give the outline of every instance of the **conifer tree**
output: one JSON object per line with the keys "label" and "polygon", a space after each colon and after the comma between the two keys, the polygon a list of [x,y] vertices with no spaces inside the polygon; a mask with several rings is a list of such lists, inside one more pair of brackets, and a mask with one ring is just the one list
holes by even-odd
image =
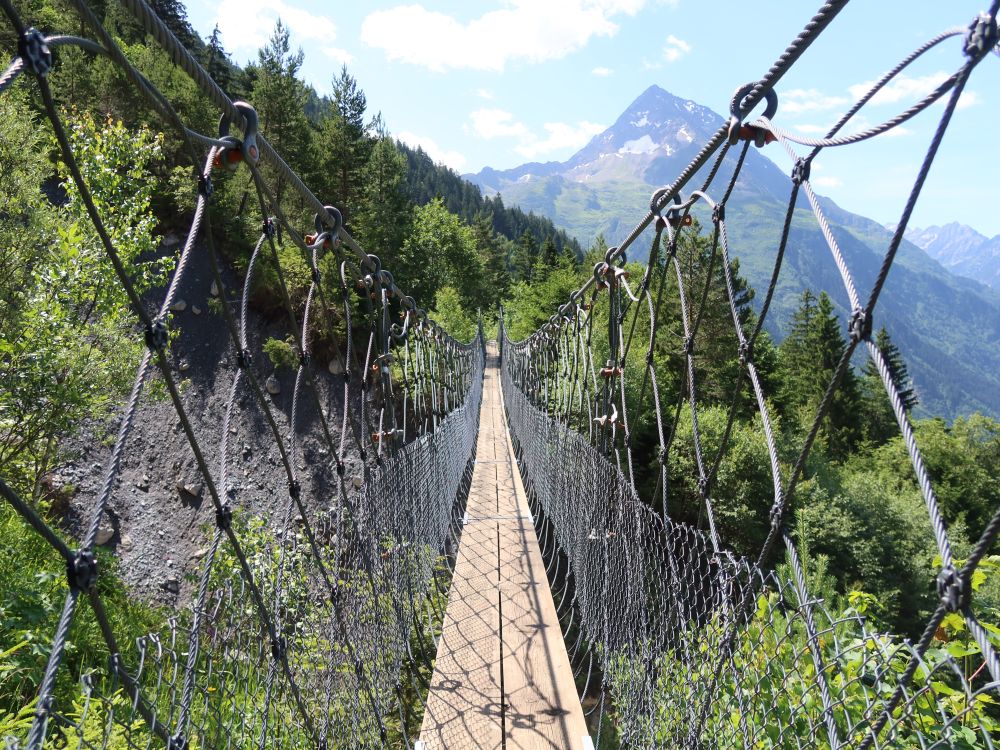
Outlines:
{"label": "conifer tree", "polygon": [[[333,107],[329,115],[323,120],[319,137],[320,161],[323,171],[321,178],[330,194],[331,198],[341,211],[346,222],[350,222],[358,211],[364,195],[364,172],[375,142],[370,136],[370,128],[365,122],[367,99],[356,80],[348,71],[345,64],[333,81]],[[373,129],[378,130],[381,122],[376,118]]]}
{"label": "conifer tree", "polygon": [[[309,163],[310,130],[304,112],[306,96],[305,86],[297,77],[304,59],[302,50],[292,53],[288,28],[279,19],[266,46],[259,51],[252,91],[253,102],[258,114],[260,127],[276,150],[295,169],[302,172]],[[275,189],[277,197],[281,201],[286,187],[280,177],[275,177]]]}
{"label": "conifer tree", "polygon": [[[796,415],[803,430],[809,428],[846,350],[846,342],[841,332],[840,322],[834,312],[832,301],[823,291],[818,298],[807,289],[802,295],[800,305],[793,317],[792,330],[779,349],[784,386],[782,392],[786,407]],[[858,379],[849,365],[834,393],[821,429],[820,437],[830,457],[836,460],[845,458],[860,437],[860,409],[861,403]]]}
{"label": "conifer tree", "polygon": [[[898,428],[894,411],[880,374],[873,360],[869,358],[863,371],[861,382],[865,418],[864,425],[866,438],[882,444],[898,432]],[[876,332],[875,345],[880,350],[888,368],[891,379],[895,386],[906,411],[911,411],[919,402],[902,355],[884,327]]]}
{"label": "conifer tree", "polygon": [[406,161],[378,117],[379,129],[367,162],[362,171],[361,190],[356,211],[356,226],[358,237],[369,251],[377,255],[388,266],[394,266],[410,227],[411,206],[404,193]]}

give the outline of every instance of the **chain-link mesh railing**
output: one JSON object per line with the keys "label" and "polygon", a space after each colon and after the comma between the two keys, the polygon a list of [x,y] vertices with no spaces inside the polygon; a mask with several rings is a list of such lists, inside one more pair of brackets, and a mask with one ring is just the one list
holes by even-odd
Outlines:
{"label": "chain-link mesh railing", "polygon": [[[143,26],[243,132],[242,138],[205,136],[186,127],[165,97],[132,66],[83,0],[72,3],[96,38],[46,37],[24,25],[9,0],[1,7],[20,37],[19,54],[0,79],[0,94],[23,73],[31,74],[72,181],[144,334],[147,351],[140,362],[98,490],[90,500],[78,549],[1,478],[0,494],[25,523],[25,533],[40,533],[66,568],[65,605],[48,642],[33,645],[48,655],[44,677],[18,716],[31,715],[30,729],[3,737],[9,747],[166,748],[281,747],[408,747],[417,728],[431,662],[475,447],[484,363],[482,333],[469,345],[451,339],[344,230],[338,209],[322,205],[256,131],[256,114],[248,104],[231,102],[141,0],[128,5]],[[75,45],[108,57],[180,138],[198,170],[198,204],[166,293],[152,307],[139,295],[94,201],[48,84],[52,45]],[[96,549],[98,529],[119,492],[122,461],[135,459],[133,435],[153,373],[161,379],[198,472],[194,494],[208,499],[215,517],[209,545],[197,554],[189,604],[136,642],[116,630],[114,613],[106,610]],[[209,258],[214,289],[226,289],[208,221],[213,167],[245,162],[264,222],[237,299],[218,305],[230,338],[232,359],[215,374],[229,388],[223,419],[212,422],[192,417],[190,395],[181,391],[169,325],[196,254]],[[299,354],[289,415],[283,414],[260,376],[261,344],[249,304],[253,283],[268,262]],[[252,429],[264,432],[272,460],[253,471],[288,489],[276,512],[262,515],[250,500],[249,467],[238,477],[235,435]],[[310,235],[287,219],[258,160],[261,156],[317,215]],[[66,655],[80,619],[96,621],[108,653],[67,676]],[[276,239],[279,229],[307,263],[312,277],[303,304],[293,304]],[[318,368],[313,360],[319,315],[337,366]],[[339,284],[321,285],[321,266],[339,269]],[[324,298],[339,286],[339,301]],[[355,340],[368,341],[359,353]]]}
{"label": "chain-link mesh railing", "polygon": [[[535,333],[520,343],[502,337],[502,377],[509,422],[531,498],[564,630],[597,744],[641,748],[866,748],[993,747],[999,740],[997,625],[977,617],[976,574],[1000,530],[1000,508],[976,535],[966,558],[958,561],[894,375],[871,335],[875,309],[915,203],[969,76],[997,45],[996,3],[968,27],[945,32],[919,48],[881,79],[822,139],[799,139],[778,127],[774,84],[843,4],[827,3],[761,82],[741,87],[732,100],[732,117],[670,187],[654,192],[649,212],[619,247],[611,248],[588,282]],[[802,537],[789,528],[794,497],[823,424],[858,348],[871,358],[888,394],[926,510],[925,524],[937,554],[936,603],[916,638],[894,635],[868,617],[865,598],[835,603],[803,561]],[[799,444],[780,452],[772,398],[754,355],[779,282],[800,193],[804,193],[828,246],[852,307],[847,345]],[[810,183],[810,165],[823,148],[845,146],[890,130],[937,102],[943,103],[937,127],[870,290],[863,294]],[[752,314],[732,267],[740,249],[731,243],[726,226],[744,219],[738,210],[726,211],[749,148],[775,142],[787,149],[795,164],[786,216],[768,288],[757,313]],[[740,472],[737,418],[760,435],[772,486],[745,518],[761,517],[763,543],[752,559],[728,553],[717,515],[720,469]],[[963,64],[921,101],[885,123],[850,137],[837,135],[853,116],[915,58],[954,36],[962,40]],[[732,341],[730,381],[710,386],[727,394],[724,421],[706,433],[705,354],[718,351],[719,341]],[[703,258],[682,257],[693,241],[691,211],[699,203],[711,210],[711,235]],[[652,225],[652,245],[641,280],[631,280],[623,254]],[[705,322],[708,299],[723,299],[725,332]],[[753,123],[742,122],[749,109],[766,97],[769,111]],[[681,191],[697,173],[703,182],[684,199]],[[686,470],[687,496],[671,485]],[[698,508],[680,508],[676,498],[693,496]],[[689,463],[674,467],[680,440]],[[805,157],[792,150],[795,142],[811,148]],[[648,439],[636,446],[639,424]],[[701,518],[697,526],[677,518]]]}

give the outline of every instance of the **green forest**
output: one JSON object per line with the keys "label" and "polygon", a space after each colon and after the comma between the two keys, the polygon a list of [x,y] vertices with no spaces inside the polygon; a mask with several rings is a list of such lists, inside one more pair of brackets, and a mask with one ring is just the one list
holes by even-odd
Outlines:
{"label": "green forest", "polygon": [[[605,257],[607,247],[600,236],[587,248],[543,218],[490,198],[427,155],[398,142],[363,90],[364,73],[343,68],[332,75],[332,96],[321,97],[299,76],[303,60],[280,21],[254,62],[241,69],[229,59],[218,30],[205,42],[191,28],[178,0],[156,0],[151,4],[230,96],[254,104],[263,134],[320,199],[341,209],[347,229],[444,328],[463,342],[475,338],[480,312],[489,336],[495,336],[501,306],[508,335],[521,340],[545,322]],[[70,488],[54,489],[50,477],[68,457],[66,443],[85,424],[108,424],[125,398],[144,343],[58,150],[34,86],[24,77],[0,98],[0,427],[0,462],[3,480],[56,528],[64,528]],[[934,539],[910,460],[879,375],[870,364],[848,371],[833,399],[792,502],[788,526],[803,549],[814,588],[844,602],[864,602],[866,614],[892,632],[915,638],[936,604]],[[172,272],[178,248],[162,239],[186,231],[198,193],[197,170],[177,134],[151,110],[117,68],[103,57],[64,46],[49,79],[85,176],[140,294],[155,294]],[[735,553],[755,557],[767,533],[774,487],[760,417],[746,384],[731,431],[726,427],[739,367],[738,344],[710,227],[683,233],[677,252],[687,288],[711,291],[691,301],[707,344],[696,352],[700,436],[707,455],[728,440],[713,492],[719,535]],[[31,713],[66,584],[57,560],[5,502],[0,507],[0,737],[24,730]],[[847,343],[828,295],[818,289],[803,294],[787,338],[775,343],[762,331],[754,355],[778,431],[782,469],[788,474]],[[1000,423],[976,413],[953,420],[919,419],[915,431],[960,560],[1000,506]],[[127,55],[195,130],[217,132],[217,112],[117,3],[98,1],[92,6]],[[219,171],[210,205],[213,240],[234,268],[245,269],[262,223],[247,173]],[[678,409],[670,458],[670,517],[704,528],[688,410]],[[133,598],[114,574],[101,576],[101,589],[123,642],[158,627],[163,613]],[[685,364],[680,318],[668,316],[655,334],[654,363],[670,406],[682,399]],[[642,497],[655,496],[659,446],[653,414],[632,391],[631,439]],[[77,617],[58,690],[72,697],[74,675],[105,648],[96,624]],[[974,610],[1000,644],[1000,557],[989,557],[975,583]],[[25,21],[48,33],[87,33],[78,17],[57,0],[27,0],[18,4]],[[969,682],[983,679],[978,647],[957,618],[937,634],[934,646],[961,655]],[[303,305],[311,270],[295,245],[279,238],[279,253],[294,304]],[[908,410],[918,403],[903,361],[885,329],[875,334]],[[273,269],[264,268],[255,285],[254,304],[264,316],[281,317],[283,309]],[[283,210],[293,223],[309,229],[314,220],[296,194],[271,173]],[[753,325],[752,292],[732,265],[743,324]],[[18,46],[11,28],[0,24],[0,46],[10,60]],[[664,281],[665,311],[680,309],[678,285]],[[290,354],[287,342],[275,341],[267,348],[276,368]],[[641,373],[646,353],[635,348],[625,366]],[[336,271],[322,274],[336,301]],[[103,569],[114,571],[114,556],[101,549]],[[975,712],[996,717],[995,706],[984,703]]]}

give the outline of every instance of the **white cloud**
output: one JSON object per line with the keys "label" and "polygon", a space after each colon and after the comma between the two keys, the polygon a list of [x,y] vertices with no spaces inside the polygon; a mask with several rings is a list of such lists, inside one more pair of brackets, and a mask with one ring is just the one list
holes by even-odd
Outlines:
{"label": "white cloud", "polygon": [[779,110],[782,114],[791,115],[797,115],[807,112],[822,111],[846,105],[849,101],[844,97],[827,95],[816,89],[793,89],[780,93],[779,98]]}
{"label": "white cloud", "polygon": [[810,179],[813,185],[821,187],[841,187],[843,184],[842,180],[833,176],[823,176]]}
{"label": "white cloud", "polygon": [[428,137],[420,136],[410,132],[401,132],[396,137],[401,141],[413,147],[420,147],[436,162],[445,164],[460,173],[468,161],[462,154],[456,151],[443,149],[435,141]]}
{"label": "white cloud", "polygon": [[[236,54],[253,54],[267,43],[279,18],[289,30],[293,46],[300,40],[315,40],[330,44],[335,40],[337,33],[336,25],[327,17],[314,14],[282,0],[221,0],[217,9],[215,21],[221,31],[226,47]],[[332,46],[324,48],[324,54],[340,62],[349,62],[353,57],[344,50]]]}
{"label": "white cloud", "polygon": [[[950,76],[944,70],[927,75],[913,77],[902,74],[898,75],[872,98],[869,104],[874,105],[896,104],[900,103],[911,104],[928,95]],[[859,99],[869,91],[876,81],[867,81],[850,86],[848,90],[855,99]],[[963,108],[977,104],[981,100],[976,92],[967,90],[959,97],[958,108]],[[947,100],[949,94],[946,94],[937,101],[942,102]]]}
{"label": "white cloud", "polygon": [[533,158],[564,149],[578,149],[586,144],[595,135],[603,131],[605,126],[585,121],[581,121],[574,126],[566,123],[545,123],[544,127],[547,132],[547,138],[540,140],[532,134],[516,147],[516,151],[527,158]]}
{"label": "white cloud", "polygon": [[829,130],[829,126],[825,126],[814,124],[806,123],[804,124],[799,124],[793,125],[794,129],[806,135],[811,135],[824,136]]}
{"label": "white cloud", "polygon": [[515,121],[512,114],[504,110],[483,108],[475,111],[470,114],[472,120],[474,134],[483,139],[491,139],[499,137],[525,137],[528,133],[527,127],[523,123]]}
{"label": "white cloud", "polygon": [[600,77],[608,77],[612,75],[614,71],[612,69],[605,67],[596,67],[591,71],[592,75]]}
{"label": "white cloud", "polygon": [[354,58],[350,53],[342,49],[334,47],[326,47],[322,49],[323,54],[336,62],[346,65],[352,62]]}
{"label": "white cloud", "polygon": [[511,113],[500,109],[480,109],[471,113],[472,131],[477,137],[488,140],[496,138],[512,138],[516,140],[515,151],[527,158],[534,158],[560,150],[581,148],[595,135],[603,131],[606,126],[586,121],[581,121],[575,124],[552,122],[543,124],[546,136],[540,137],[523,123],[515,119]]}
{"label": "white cloud", "polygon": [[476,91],[477,96],[485,100],[490,100],[494,99],[494,94],[490,89],[481,88]]}
{"label": "white cloud", "polygon": [[613,36],[619,29],[612,19],[619,15],[634,15],[646,4],[645,0],[509,0],[501,7],[465,23],[445,13],[429,10],[420,4],[402,5],[369,14],[362,23],[361,40],[369,46],[384,50],[388,58],[442,72],[449,69],[468,69],[502,71],[508,62],[521,61],[533,63],[560,58],[583,47],[595,36]]}
{"label": "white cloud", "polygon": [[685,55],[691,52],[692,47],[689,43],[671,34],[667,36],[666,45],[664,48],[664,56],[667,62],[675,62]]}

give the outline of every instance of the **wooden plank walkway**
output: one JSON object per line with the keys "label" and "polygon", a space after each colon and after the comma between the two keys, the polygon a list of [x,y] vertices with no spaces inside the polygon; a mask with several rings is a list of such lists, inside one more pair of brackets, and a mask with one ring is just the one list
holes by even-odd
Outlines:
{"label": "wooden plank walkway", "polygon": [[516,466],[504,416],[496,346],[488,347],[476,461],[467,505],[466,518],[417,750],[477,748],[582,750],[591,746],[520,475]]}

